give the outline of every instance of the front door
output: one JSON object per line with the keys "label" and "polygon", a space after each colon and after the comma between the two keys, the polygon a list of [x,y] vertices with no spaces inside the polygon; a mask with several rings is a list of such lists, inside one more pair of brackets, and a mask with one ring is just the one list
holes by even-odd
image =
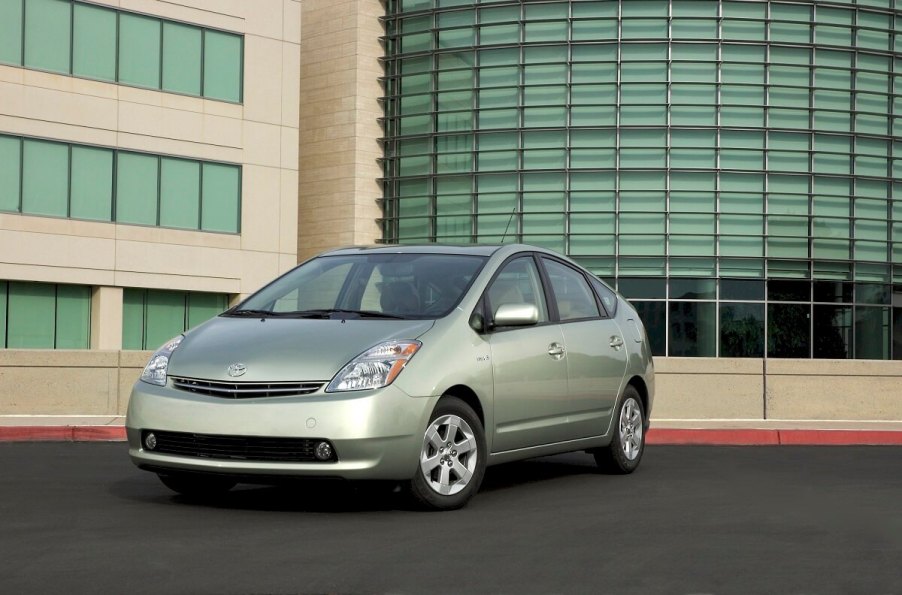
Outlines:
{"label": "front door", "polygon": [[504,304],[534,304],[539,312],[538,323],[533,326],[510,328],[495,328],[487,338],[490,346],[494,380],[494,432],[493,451],[498,452],[557,442],[566,435],[567,411],[567,361],[560,326],[550,321],[544,292],[535,259],[531,255],[518,257],[506,263],[488,288],[485,301],[487,312],[493,313]]}

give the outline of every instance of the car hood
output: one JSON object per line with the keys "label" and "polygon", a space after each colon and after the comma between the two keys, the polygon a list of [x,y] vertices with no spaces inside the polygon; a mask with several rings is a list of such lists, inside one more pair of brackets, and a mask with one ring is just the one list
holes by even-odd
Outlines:
{"label": "car hood", "polygon": [[[203,379],[244,382],[328,381],[349,361],[372,346],[387,340],[415,339],[430,329],[434,324],[434,320],[341,320],[217,317],[187,334],[170,358],[169,375]],[[246,365],[246,373],[239,378],[231,378],[226,371],[234,362]]]}

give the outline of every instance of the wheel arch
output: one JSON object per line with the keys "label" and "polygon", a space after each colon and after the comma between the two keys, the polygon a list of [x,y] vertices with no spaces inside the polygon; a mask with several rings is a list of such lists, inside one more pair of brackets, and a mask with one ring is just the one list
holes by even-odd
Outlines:
{"label": "wheel arch", "polygon": [[646,429],[649,427],[649,394],[647,385],[643,379],[640,376],[636,375],[631,377],[627,383],[628,386],[633,386],[639,394],[645,414],[644,424]]}
{"label": "wheel arch", "polygon": [[463,384],[457,384],[444,391],[442,396],[453,396],[460,399],[472,408],[477,415],[484,429],[486,428],[485,412],[480,399],[476,393],[469,387]]}

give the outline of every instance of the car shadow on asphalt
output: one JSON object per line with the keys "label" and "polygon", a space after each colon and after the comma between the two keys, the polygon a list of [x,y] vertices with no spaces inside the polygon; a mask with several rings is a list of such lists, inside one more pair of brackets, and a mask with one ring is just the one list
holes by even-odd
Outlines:
{"label": "car shadow on asphalt", "polygon": [[[153,505],[179,505],[254,511],[325,513],[352,513],[386,511],[421,511],[397,482],[378,482],[348,481],[333,479],[297,479],[275,486],[243,484],[221,495],[201,499],[174,494],[151,474],[137,472],[132,476],[110,484],[108,491],[117,498]],[[560,455],[497,465],[488,468],[479,493],[483,494],[597,473],[590,457],[574,455]]]}

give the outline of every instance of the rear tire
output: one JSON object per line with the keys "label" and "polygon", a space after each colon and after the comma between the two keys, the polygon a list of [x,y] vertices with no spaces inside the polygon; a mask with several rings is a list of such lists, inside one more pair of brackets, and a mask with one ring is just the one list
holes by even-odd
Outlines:
{"label": "rear tire", "polygon": [[635,387],[628,385],[617,409],[614,418],[613,436],[608,446],[594,450],[593,454],[597,465],[604,472],[615,474],[630,474],[638,467],[644,452],[645,442],[645,414],[641,398]]}
{"label": "rear tire", "polygon": [[227,478],[199,474],[185,473],[175,473],[171,474],[157,474],[161,481],[165,486],[177,493],[190,498],[199,499],[208,499],[223,495],[235,486],[237,482]]}
{"label": "rear tire", "polygon": [[487,452],[484,430],[479,418],[472,408],[459,398],[447,396],[440,399],[425,430],[417,469],[409,485],[409,491],[419,505],[432,510],[450,510],[462,508],[478,490],[485,473]]}

